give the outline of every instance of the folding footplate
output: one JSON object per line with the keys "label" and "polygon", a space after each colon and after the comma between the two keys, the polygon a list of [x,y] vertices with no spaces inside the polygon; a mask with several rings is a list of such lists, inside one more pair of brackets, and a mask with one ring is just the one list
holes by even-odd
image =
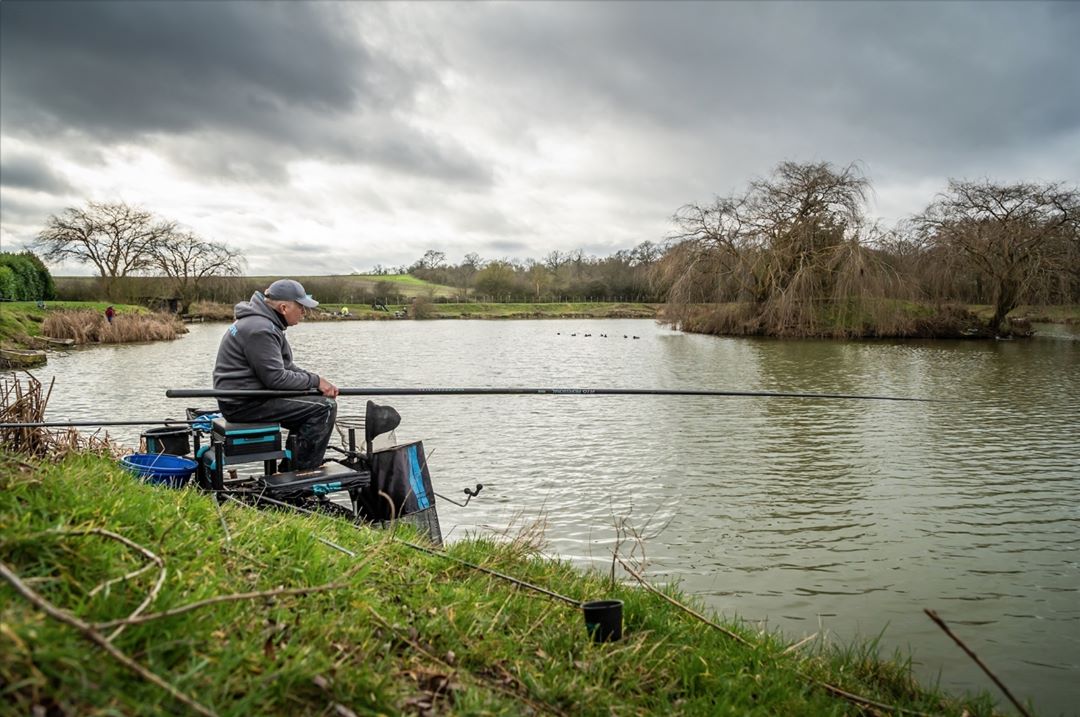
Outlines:
{"label": "folding footplate", "polygon": [[302,495],[320,497],[337,492],[348,492],[352,495],[371,484],[371,473],[367,471],[358,471],[338,463],[328,463],[316,468],[284,472],[258,478],[258,483],[265,487],[269,496],[294,497]]}

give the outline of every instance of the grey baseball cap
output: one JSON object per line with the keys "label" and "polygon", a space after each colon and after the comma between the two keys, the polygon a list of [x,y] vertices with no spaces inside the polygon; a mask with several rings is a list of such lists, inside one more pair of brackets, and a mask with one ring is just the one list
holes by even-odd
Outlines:
{"label": "grey baseball cap", "polygon": [[294,301],[307,308],[314,308],[318,306],[319,302],[313,299],[310,294],[306,293],[303,287],[298,281],[289,279],[281,279],[272,283],[265,292],[266,297],[278,300],[287,301]]}

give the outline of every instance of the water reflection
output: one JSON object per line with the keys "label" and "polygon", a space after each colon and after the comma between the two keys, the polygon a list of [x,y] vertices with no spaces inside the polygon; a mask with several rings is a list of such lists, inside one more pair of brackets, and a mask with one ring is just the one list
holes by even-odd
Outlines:
{"label": "water reflection", "polygon": [[[843,638],[884,634],[883,648],[913,648],[920,675],[955,688],[985,688],[986,680],[921,613],[923,606],[938,609],[1007,683],[1049,713],[1073,710],[1080,693],[1080,441],[1080,343],[1067,336],[1020,342],[858,342],[739,340],[683,335],[640,321],[445,322],[306,324],[289,330],[297,361],[346,386],[578,386],[787,390],[927,396],[957,400],[932,404],[841,401],[635,397],[414,397],[389,399],[405,417],[398,437],[424,440],[437,489],[447,495],[484,482],[483,498],[464,510],[445,504],[439,510],[451,539],[546,515],[551,551],[582,564],[608,568],[620,518],[646,532],[664,528],[646,544],[653,578],[678,580],[717,609],[800,636],[823,629]],[[222,325],[203,325],[175,343],[98,348],[55,358],[38,375],[57,377],[51,416],[130,418],[182,414],[184,406],[163,397],[167,386],[207,386]],[[340,413],[359,415],[363,400],[343,399]],[[138,428],[117,434],[135,442]]]}

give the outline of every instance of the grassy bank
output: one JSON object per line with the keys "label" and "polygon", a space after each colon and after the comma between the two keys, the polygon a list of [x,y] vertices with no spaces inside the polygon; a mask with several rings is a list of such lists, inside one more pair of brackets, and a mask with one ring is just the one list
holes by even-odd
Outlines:
{"label": "grassy bank", "polygon": [[11,346],[29,344],[28,337],[45,336],[60,339],[73,339],[76,344],[109,343],[125,343],[173,339],[187,331],[176,316],[152,312],[141,306],[114,304],[116,315],[111,323],[105,318],[104,311],[109,304],[105,302],[48,302],[44,309],[31,302],[14,302],[0,305],[0,345]]}
{"label": "grassy bank", "polygon": [[[501,715],[690,715],[865,714],[868,710],[837,690],[889,705],[942,715],[991,715],[987,696],[963,704],[915,685],[904,662],[880,661],[871,647],[834,649],[810,643],[789,648],[777,634],[763,635],[739,624],[707,625],[653,593],[541,557],[527,539],[498,543],[474,540],[454,544],[450,554],[557,591],[573,599],[618,598],[625,601],[623,641],[600,646],[587,642],[580,609],[409,547],[385,532],[353,528],[343,521],[254,510],[228,503],[218,509],[207,495],[144,486],[103,459],[78,454],[52,466],[29,465],[0,455],[0,560],[9,576],[0,583],[0,705],[9,713],[90,714],[180,713],[187,699],[221,715],[410,714]],[[13,587],[14,580],[84,623],[81,629],[65,623]],[[90,640],[112,634],[111,647],[138,665],[129,667]],[[146,613],[147,622],[131,621],[116,635],[117,623],[136,612]],[[235,598],[183,612],[179,608],[221,596]],[[324,539],[356,553],[354,558],[326,545]],[[687,601],[675,589],[666,594]]]}
{"label": "grassy bank", "polygon": [[[999,332],[987,326],[994,307],[975,305],[941,305],[891,299],[883,299],[848,303],[792,304],[779,307],[763,307],[749,302],[687,305],[665,308],[664,319],[676,327],[687,332],[726,336],[765,336],[785,338],[828,338],[849,339],[872,338],[931,338],[946,339],[995,338]],[[1009,313],[1003,333],[1009,336],[1024,337],[1032,335],[1031,322],[1080,323],[1080,305],[1060,306],[1022,306]]]}
{"label": "grassy bank", "polygon": [[[1042,305],[1038,306],[1022,305],[1009,313],[1009,318],[1023,320],[1035,323],[1075,324],[1080,324],[1080,305]],[[981,319],[988,320],[993,316],[994,307],[989,305],[971,305],[967,308]]]}
{"label": "grassy bank", "polygon": [[[84,311],[99,316],[104,322],[104,311],[109,305],[113,305],[115,310],[122,315],[148,315],[149,310],[141,306],[100,302],[50,301],[42,308],[34,302],[0,302],[0,344],[9,345],[19,344],[24,337],[48,335],[42,328],[48,317],[59,312]],[[61,335],[53,338],[66,338]]]}
{"label": "grassy bank", "polygon": [[427,303],[420,302],[421,309],[414,308],[414,312],[427,315],[420,318],[447,319],[489,319],[506,318],[517,319],[542,318],[655,318],[660,308],[659,304],[604,302],[532,303],[477,303],[449,304]]}

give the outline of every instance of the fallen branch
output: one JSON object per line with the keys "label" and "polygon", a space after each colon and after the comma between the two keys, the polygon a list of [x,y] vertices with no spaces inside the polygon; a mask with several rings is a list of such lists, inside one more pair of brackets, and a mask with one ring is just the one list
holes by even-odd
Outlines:
{"label": "fallen branch", "polygon": [[19,594],[55,620],[75,628],[86,638],[101,648],[119,663],[147,681],[167,692],[174,698],[204,717],[217,717],[215,712],[183,693],[177,688],[126,655],[95,629],[75,616],[53,605],[30,588],[4,563],[0,560],[0,576],[10,583]]}
{"label": "fallen branch", "polygon": [[1031,717],[1030,714],[1000,679],[995,676],[990,670],[960,638],[954,634],[936,612],[930,609],[924,609],[925,613],[970,657],[1006,696],[1024,717]]}

